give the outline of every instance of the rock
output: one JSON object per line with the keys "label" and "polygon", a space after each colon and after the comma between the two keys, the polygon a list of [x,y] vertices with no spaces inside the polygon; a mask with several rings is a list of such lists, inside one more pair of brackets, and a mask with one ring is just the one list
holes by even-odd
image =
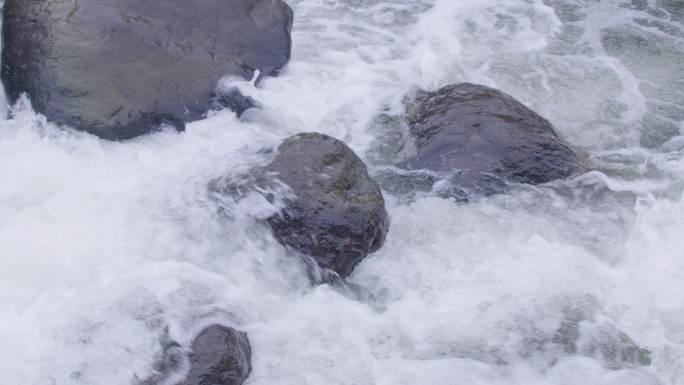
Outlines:
{"label": "rock", "polygon": [[231,328],[219,325],[212,325],[203,330],[195,339],[191,346],[192,352],[189,357],[190,365],[190,370],[187,376],[179,385],[241,385],[247,378],[251,371],[251,348],[246,333],[237,331]]}
{"label": "rock", "polygon": [[[209,182],[209,188],[222,198],[227,197],[238,202],[255,190],[269,202],[283,208],[274,215],[269,214],[265,220],[271,228],[276,239],[293,250],[306,256],[305,261],[308,265],[312,258],[314,269],[322,268],[336,273],[341,277],[346,277],[363,258],[380,248],[384,241],[389,225],[388,215],[385,209],[383,196],[378,185],[369,175],[365,163],[342,141],[318,133],[302,133],[286,139],[271,156],[269,163],[251,170],[248,174],[223,178]],[[327,282],[325,274],[311,272],[313,282]]]}
{"label": "rock", "polygon": [[211,105],[218,80],[225,75],[238,75],[250,80],[258,69],[261,75],[275,75],[289,60],[291,45],[290,33],[292,20],[292,11],[283,0],[207,0],[199,3],[182,0],[153,0],[141,1],[119,0],[5,0],[3,15],[2,79],[10,102],[14,103],[25,92],[36,110],[57,124],[66,124],[108,139],[127,139],[152,131],[164,122],[182,130],[185,122],[202,118]]}
{"label": "rock", "polygon": [[616,370],[641,366],[647,366],[651,364],[651,352],[637,345],[635,341],[625,333],[619,330],[611,323],[604,319],[596,319],[591,315],[577,309],[569,309],[552,341],[560,345],[565,353],[571,355],[580,355],[595,358],[607,369]]}
{"label": "rock", "polygon": [[484,197],[504,193],[510,189],[509,185],[500,177],[491,174],[466,170],[461,170],[453,173],[446,178],[441,180],[433,186],[433,190],[436,195],[445,198],[452,198],[459,202],[468,202],[479,197]]}
{"label": "rock", "polygon": [[[488,195],[505,191],[507,182],[537,185],[572,175],[580,169],[578,158],[574,151],[560,139],[549,122],[505,93],[488,87],[466,83],[461,83],[447,86],[433,92],[419,90],[407,104],[404,121],[407,132],[402,142],[394,137],[395,142],[400,142],[395,153],[405,153],[409,147],[412,153],[402,159],[395,159],[392,165],[400,169],[411,171],[425,171],[438,175],[452,186],[441,191],[460,191],[457,195]],[[385,155],[389,150],[377,145]],[[386,117],[380,121],[393,121]],[[424,188],[423,183],[415,182]],[[406,186],[406,177],[402,182]]]}
{"label": "rock", "polygon": [[680,21],[684,20],[684,4],[679,0],[658,0],[657,3],[658,6],[664,8],[671,15],[672,19]]}
{"label": "rock", "polygon": [[243,95],[237,87],[232,87],[218,94],[216,101],[219,106],[227,108],[236,113],[237,117],[241,117],[246,110],[257,107],[259,105],[252,97]]}
{"label": "rock", "polygon": [[153,367],[153,374],[141,381],[137,375],[134,376],[135,380],[133,383],[139,385],[157,385],[166,384],[179,381],[180,379],[178,374],[181,370],[183,362],[185,356],[181,347],[178,343],[167,338],[168,334],[160,341],[161,351]]}
{"label": "rock", "polygon": [[550,123],[508,95],[492,88],[465,83],[445,87],[435,92],[418,91],[407,117],[410,134],[415,141],[417,153],[399,165],[409,170],[426,169],[441,172],[450,172],[454,170],[465,170],[496,175],[517,183],[540,184],[571,175],[579,168],[576,153],[560,140]]}
{"label": "rock", "polygon": [[391,194],[396,195],[408,196],[412,198],[415,194],[423,192],[424,193],[431,192],[433,187],[440,179],[439,175],[423,170],[413,171],[403,170],[395,168],[381,168],[375,173],[374,177],[385,191]]}
{"label": "rock", "polygon": [[618,330],[612,325],[588,325],[583,328],[582,337],[578,340],[577,349],[580,354],[596,358],[607,368],[613,370],[618,370],[624,368],[632,368],[640,366],[647,366],[651,364],[651,352],[637,345],[635,341],[625,333]]}
{"label": "rock", "polygon": [[291,189],[296,198],[287,201],[287,206],[280,215],[271,216],[268,221],[277,239],[282,243],[300,252],[314,257],[320,266],[334,271],[342,277],[349,275],[353,269],[366,255],[379,249],[383,243],[389,226],[389,222],[382,194],[376,182],[370,177],[362,160],[343,142],[328,136],[316,133],[304,133],[288,138],[280,145],[274,159],[263,169],[267,173],[272,174]]}

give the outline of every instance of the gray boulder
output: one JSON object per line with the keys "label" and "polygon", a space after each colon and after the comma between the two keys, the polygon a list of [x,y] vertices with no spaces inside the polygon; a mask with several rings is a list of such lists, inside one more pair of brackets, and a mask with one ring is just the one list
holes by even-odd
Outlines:
{"label": "gray boulder", "polygon": [[277,201],[282,202],[283,210],[265,219],[277,240],[291,249],[314,259],[319,267],[335,272],[341,277],[346,277],[363,258],[380,248],[384,241],[389,225],[388,215],[385,208],[383,196],[378,185],[369,175],[365,163],[342,141],[317,133],[302,133],[286,139],[271,156],[267,164],[252,170],[246,175],[224,178],[210,182],[209,188],[222,198],[226,197],[239,201],[252,191],[256,191],[271,202]]}
{"label": "gray boulder", "polygon": [[[140,381],[134,381],[140,385],[160,385],[164,384],[183,385],[241,385],[251,372],[251,349],[247,334],[225,326],[215,324],[205,328],[196,336],[191,345],[189,355],[179,344],[165,336],[161,342],[162,350],[157,362],[154,366],[154,374]],[[186,375],[182,369],[187,356],[189,370]]]}
{"label": "gray boulder", "polygon": [[389,226],[389,222],[382,194],[378,185],[369,175],[365,164],[344,142],[325,135],[316,133],[304,133],[288,138],[280,145],[274,159],[263,169],[291,188],[295,197],[287,201],[287,206],[281,213],[268,219],[276,237],[280,242],[314,258],[320,266],[334,271],[342,277],[349,275],[353,269],[366,255],[379,249],[383,243]]}
{"label": "gray boulder", "polygon": [[190,362],[190,371],[185,379],[178,385],[241,385],[247,378],[251,371],[251,348],[246,333],[237,331],[231,328],[219,325],[212,325],[203,330],[194,340],[191,347],[192,351],[189,358]]}
{"label": "gray boulder", "polygon": [[26,93],[37,111],[58,124],[66,124],[108,139],[127,139],[146,133],[165,123],[182,129],[185,122],[200,119],[212,105],[217,81],[225,75],[235,75],[250,79],[258,69],[261,75],[274,75],[290,60],[292,11],[282,0],[206,0],[198,3],[184,0],[149,0],[143,1],[121,0],[5,0],[3,15],[2,79],[10,102],[14,103],[22,93]]}
{"label": "gray boulder", "polygon": [[[402,170],[430,172],[432,176],[439,175],[455,186],[446,190],[459,191],[458,196],[472,192],[487,195],[505,190],[505,182],[521,183],[537,185],[572,175],[580,169],[578,158],[574,151],[561,140],[549,122],[507,94],[488,87],[466,83],[461,83],[447,86],[433,92],[419,90],[411,100],[407,101],[406,114],[403,120],[407,129],[405,141],[393,140],[405,148],[382,150],[405,155],[402,159],[394,159],[392,165]],[[385,117],[384,121],[396,121]],[[389,190],[395,186],[386,186]]]}

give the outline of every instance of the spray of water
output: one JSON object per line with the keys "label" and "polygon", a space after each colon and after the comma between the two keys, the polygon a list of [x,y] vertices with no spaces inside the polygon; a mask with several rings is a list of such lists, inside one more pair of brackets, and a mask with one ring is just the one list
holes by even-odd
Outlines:
{"label": "spray of water", "polygon": [[[264,106],[238,120],[231,112],[218,112],[178,133],[166,131],[122,143],[107,142],[45,121],[24,100],[14,107],[12,118],[0,121],[0,328],[0,383],[11,385],[126,385],[152,374],[168,339],[187,347],[200,326],[212,320],[239,326],[250,334],[254,367],[249,384],[429,384],[684,385],[684,239],[684,135],[684,31],[682,6],[678,1],[486,0],[290,0],[295,13],[293,59],[280,77],[265,80],[258,89],[247,83],[237,85]],[[342,139],[369,161],[374,135],[369,125],[379,111],[400,111],[403,93],[414,87],[435,88],[463,80],[501,88],[548,118],[566,140],[580,149],[591,171],[566,181],[535,188],[530,187],[463,205],[425,195],[409,203],[387,197],[392,226],[384,247],[362,263],[350,278],[356,290],[310,285],[302,261],[289,257],[258,221],[274,209],[257,195],[236,203],[219,200],[205,188],[209,180],[243,171],[263,160],[259,150],[300,131],[318,131]],[[619,330],[651,352],[651,366],[615,365],[600,351],[565,351],[557,335],[573,319],[579,344],[608,338]]]}

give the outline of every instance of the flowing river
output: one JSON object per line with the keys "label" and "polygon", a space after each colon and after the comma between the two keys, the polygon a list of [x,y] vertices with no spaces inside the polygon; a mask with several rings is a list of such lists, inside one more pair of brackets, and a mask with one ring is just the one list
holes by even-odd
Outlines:
{"label": "flowing river", "polygon": [[[684,2],[677,0],[287,0],[294,12],[292,60],[279,77],[267,79],[256,89],[238,84],[265,107],[238,120],[230,111],[215,112],[180,133],[169,130],[123,142],[112,142],[52,125],[21,101],[0,125],[0,379],[2,385],[129,385],[152,374],[163,349],[160,341],[172,339],[187,347],[199,327],[209,322],[228,322],[248,332],[253,351],[253,370],[247,385],[512,385],[684,385],[684,373],[684,67]],[[400,111],[402,95],[416,87],[433,89],[464,80],[503,89],[551,121],[561,136],[579,150],[589,170],[568,180],[537,187],[523,186],[509,193],[461,204],[425,194],[410,202],[385,195],[392,224],[384,246],[361,263],[349,278],[350,287],[312,286],[302,261],[289,255],[257,220],[271,210],[266,201],[250,198],[234,204],[213,199],[206,188],[208,180],[244,170],[260,160],[259,150],[298,132],[317,131],[344,140],[373,167],[374,117],[381,111]],[[544,348],[572,314],[582,317],[578,338],[601,338],[605,330],[619,330],[650,352],[651,365],[608,365],[605,357],[579,352],[550,352]]]}

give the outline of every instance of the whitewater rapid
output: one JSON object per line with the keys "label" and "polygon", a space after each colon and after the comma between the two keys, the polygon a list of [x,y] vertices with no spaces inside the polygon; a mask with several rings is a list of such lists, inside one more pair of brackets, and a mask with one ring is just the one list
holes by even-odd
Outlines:
{"label": "whitewater rapid", "polygon": [[[151,374],[162,350],[159,340],[172,339],[187,346],[200,327],[216,320],[247,330],[253,350],[253,370],[247,384],[412,385],[543,385],[684,385],[684,197],[684,6],[676,0],[288,0],[295,14],[292,61],[279,77],[265,80],[256,90],[246,82],[236,83],[265,107],[238,120],[230,111],[218,112],[178,133],[170,129],[119,144],[49,124],[24,102],[15,107],[12,118],[0,122],[0,385],[129,385]],[[212,198],[206,187],[209,179],[241,172],[260,160],[259,150],[297,132],[318,131],[346,141],[363,159],[373,159],[373,118],[381,111],[400,112],[402,94],[415,87],[431,89],[462,81],[485,84],[506,91],[551,121],[562,136],[577,148],[591,171],[549,186],[527,187],[464,205],[426,195],[410,203],[386,196],[392,225],[384,246],[358,266],[350,278],[357,290],[310,285],[305,266],[286,252],[256,220],[271,213],[269,204],[254,197],[236,204]],[[588,313],[599,323],[613,325],[653,353],[651,366],[610,371],[594,358],[574,354],[553,361],[535,349],[535,343],[556,331],[570,308]]]}

